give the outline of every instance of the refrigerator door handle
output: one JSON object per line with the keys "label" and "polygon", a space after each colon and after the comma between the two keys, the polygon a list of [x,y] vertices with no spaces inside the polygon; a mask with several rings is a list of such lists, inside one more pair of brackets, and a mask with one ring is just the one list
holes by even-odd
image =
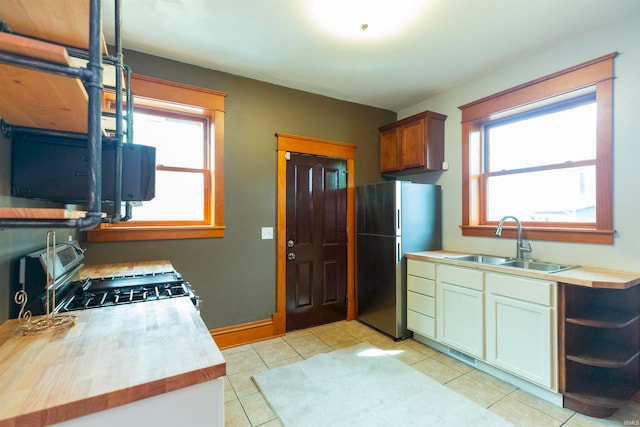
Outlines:
{"label": "refrigerator door handle", "polygon": [[401,233],[401,211],[400,209],[396,209],[396,235],[400,235]]}
{"label": "refrigerator door handle", "polygon": [[396,255],[397,261],[398,263],[402,261],[402,252],[401,241],[401,237],[397,237],[396,240]]}

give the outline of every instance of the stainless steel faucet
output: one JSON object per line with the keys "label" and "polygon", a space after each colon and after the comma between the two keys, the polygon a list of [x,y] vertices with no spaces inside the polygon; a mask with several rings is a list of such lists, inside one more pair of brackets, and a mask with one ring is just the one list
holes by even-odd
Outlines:
{"label": "stainless steel faucet", "polygon": [[532,250],[530,243],[527,242],[527,246],[523,246],[522,235],[522,227],[520,221],[516,217],[508,215],[510,216],[504,216],[500,221],[494,233],[497,236],[501,236],[503,225],[506,219],[512,219],[516,222],[517,228],[517,238],[516,259],[523,259],[523,253],[528,252],[530,253]]}

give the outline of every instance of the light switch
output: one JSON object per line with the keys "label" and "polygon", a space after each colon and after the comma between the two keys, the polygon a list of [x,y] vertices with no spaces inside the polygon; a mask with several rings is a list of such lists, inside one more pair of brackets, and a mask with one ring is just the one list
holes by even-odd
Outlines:
{"label": "light switch", "polygon": [[264,240],[273,239],[273,227],[262,227],[261,230],[261,238]]}

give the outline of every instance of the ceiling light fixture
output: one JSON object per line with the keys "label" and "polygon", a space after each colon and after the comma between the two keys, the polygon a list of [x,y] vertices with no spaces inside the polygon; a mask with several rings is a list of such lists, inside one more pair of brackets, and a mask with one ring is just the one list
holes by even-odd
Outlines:
{"label": "ceiling light fixture", "polygon": [[342,38],[357,39],[377,39],[397,32],[406,27],[412,20],[416,18],[426,2],[425,0],[308,0],[309,11],[316,22],[327,31]]}

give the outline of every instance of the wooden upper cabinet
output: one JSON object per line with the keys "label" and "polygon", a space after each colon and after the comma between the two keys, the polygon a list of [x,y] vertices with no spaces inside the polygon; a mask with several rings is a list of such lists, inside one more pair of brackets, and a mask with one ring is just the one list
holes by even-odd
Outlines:
{"label": "wooden upper cabinet", "polygon": [[425,172],[442,170],[442,164],[444,160],[444,122],[447,116],[429,111],[426,111],[379,128],[380,134],[380,174],[392,175],[396,174]]}
{"label": "wooden upper cabinet", "polygon": [[400,169],[400,159],[399,128],[395,127],[380,132],[380,171],[382,172],[396,171]]}

